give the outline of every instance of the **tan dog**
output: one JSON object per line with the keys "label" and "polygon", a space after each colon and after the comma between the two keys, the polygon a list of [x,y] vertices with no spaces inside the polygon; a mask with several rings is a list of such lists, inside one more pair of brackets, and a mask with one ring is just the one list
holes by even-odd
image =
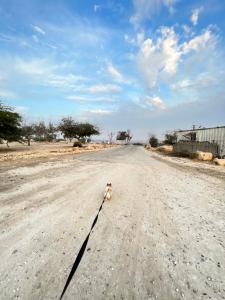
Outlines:
{"label": "tan dog", "polygon": [[104,197],[104,199],[109,200],[111,199],[112,195],[112,184],[111,183],[107,183],[105,190]]}

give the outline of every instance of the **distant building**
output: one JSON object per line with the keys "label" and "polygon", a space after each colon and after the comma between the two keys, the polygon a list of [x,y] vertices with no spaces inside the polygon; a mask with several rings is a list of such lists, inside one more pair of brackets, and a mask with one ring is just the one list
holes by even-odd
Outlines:
{"label": "distant building", "polygon": [[207,142],[215,144],[217,144],[218,148],[218,156],[225,157],[225,126],[216,127],[208,128],[194,128],[194,125],[192,130],[181,130],[175,131],[175,132],[177,136],[177,142],[182,141],[190,141],[195,142],[193,141],[200,142]]}

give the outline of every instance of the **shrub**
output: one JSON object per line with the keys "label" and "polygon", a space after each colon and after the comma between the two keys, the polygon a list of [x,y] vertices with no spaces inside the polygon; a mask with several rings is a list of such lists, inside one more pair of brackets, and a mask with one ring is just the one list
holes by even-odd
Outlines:
{"label": "shrub", "polygon": [[79,148],[83,147],[82,143],[80,141],[76,141],[75,143],[74,141],[73,147],[79,147]]}
{"label": "shrub", "polygon": [[158,139],[153,135],[152,135],[149,140],[149,145],[150,143],[151,147],[157,147],[158,145]]}

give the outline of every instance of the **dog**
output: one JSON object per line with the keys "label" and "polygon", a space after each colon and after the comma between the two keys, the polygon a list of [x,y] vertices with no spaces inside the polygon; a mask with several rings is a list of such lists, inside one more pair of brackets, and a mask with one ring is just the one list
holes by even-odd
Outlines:
{"label": "dog", "polygon": [[106,186],[104,195],[104,199],[107,200],[111,200],[112,196],[112,183],[107,183]]}

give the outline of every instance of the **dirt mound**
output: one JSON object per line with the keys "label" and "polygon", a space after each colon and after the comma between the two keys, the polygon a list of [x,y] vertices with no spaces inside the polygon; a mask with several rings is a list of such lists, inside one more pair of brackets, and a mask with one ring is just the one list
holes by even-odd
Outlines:
{"label": "dirt mound", "polygon": [[166,153],[170,153],[173,152],[173,146],[171,145],[164,145],[157,147],[157,149],[156,150],[160,152]]}

